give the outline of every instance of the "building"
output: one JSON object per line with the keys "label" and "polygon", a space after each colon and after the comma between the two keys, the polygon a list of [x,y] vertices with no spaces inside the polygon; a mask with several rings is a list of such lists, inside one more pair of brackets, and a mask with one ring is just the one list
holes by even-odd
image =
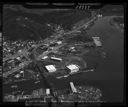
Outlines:
{"label": "building", "polygon": [[56,70],[55,66],[53,65],[47,65],[44,67],[48,70],[47,71],[51,72],[55,72]]}
{"label": "building", "polygon": [[95,45],[99,47],[100,46],[102,46],[102,44],[100,40],[100,37],[92,37],[95,44]]}
{"label": "building", "polygon": [[70,86],[72,90],[72,92],[77,93],[77,89],[75,87],[73,82],[70,82]]}
{"label": "building", "polygon": [[70,72],[71,74],[79,71],[79,66],[74,64],[69,64],[71,65],[66,66],[69,70],[70,68]]}
{"label": "building", "polygon": [[62,61],[62,59],[60,58],[54,57],[50,57],[50,59],[58,61]]}

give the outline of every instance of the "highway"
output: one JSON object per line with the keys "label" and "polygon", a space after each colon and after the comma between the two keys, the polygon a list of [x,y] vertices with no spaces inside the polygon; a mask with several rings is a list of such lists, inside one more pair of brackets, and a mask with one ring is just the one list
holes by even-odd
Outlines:
{"label": "highway", "polygon": [[[21,55],[25,56],[28,61],[23,62],[24,64],[24,66],[20,67],[18,66],[14,69],[13,69],[10,71],[3,73],[3,76],[6,77],[11,74],[18,71],[19,70],[27,65],[31,62],[32,62],[28,56],[28,50],[30,50],[30,48],[28,49],[24,48],[22,51],[17,53],[13,55],[3,59],[3,61],[5,61],[9,59],[13,59]],[[37,45],[36,46],[33,52],[37,50],[36,49],[40,46],[46,43],[49,44],[51,40],[53,42],[54,42],[59,38],[65,35],[67,35],[73,33],[77,31],[85,26],[89,27],[87,26],[94,21],[97,17],[96,16],[94,17],[86,23],[80,26],[74,30],[72,31],[70,31],[61,35],[62,36],[55,36],[55,39],[49,40],[50,39],[45,39],[43,44],[42,43]],[[35,60],[41,60],[41,58],[47,55],[52,52],[56,51],[57,50],[63,46],[67,44],[64,43],[63,44],[55,47],[54,46],[52,50],[43,52],[44,53],[40,55],[37,57],[36,55]]]}
{"label": "highway", "polygon": [[94,17],[84,24],[73,30],[63,34],[66,35],[71,34],[76,32],[80,29],[84,27],[87,27],[84,29],[87,29],[90,23],[91,23],[96,20],[97,16]]}
{"label": "highway", "polygon": [[24,64],[22,66],[18,66],[11,70],[4,73],[3,72],[3,77],[6,77],[13,73],[17,72],[21,69],[28,65],[29,64],[31,64],[29,63],[33,61],[25,61],[21,63]]}

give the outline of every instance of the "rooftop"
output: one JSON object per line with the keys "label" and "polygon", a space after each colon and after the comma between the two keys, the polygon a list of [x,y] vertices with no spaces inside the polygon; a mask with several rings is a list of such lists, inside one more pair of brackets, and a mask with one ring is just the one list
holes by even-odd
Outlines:
{"label": "rooftop", "polygon": [[55,66],[53,65],[47,65],[45,66],[48,71],[51,72],[55,72],[56,70]]}
{"label": "rooftop", "polygon": [[75,72],[79,71],[79,69],[78,65],[72,64],[70,65],[69,65],[66,67],[72,71],[70,72]]}

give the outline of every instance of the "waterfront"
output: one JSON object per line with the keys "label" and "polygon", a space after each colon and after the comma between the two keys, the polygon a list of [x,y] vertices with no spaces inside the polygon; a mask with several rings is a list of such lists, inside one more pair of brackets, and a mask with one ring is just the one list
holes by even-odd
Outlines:
{"label": "waterfront", "polygon": [[[63,78],[58,80],[53,77],[48,77],[49,82],[52,83],[53,87],[57,89],[63,89],[69,87],[69,82],[72,81],[77,85],[85,85],[89,86],[91,85],[97,87],[102,90],[104,99],[107,101],[111,102],[116,101],[122,101],[123,99],[123,91],[124,77],[123,73],[124,69],[123,52],[123,42],[124,44],[123,37],[123,33],[119,30],[110,25],[109,21],[110,17],[106,16],[98,22],[88,30],[88,33],[92,36],[97,36],[101,38],[101,41],[103,45],[103,49],[105,53],[103,53],[103,55],[105,58],[105,60],[100,60],[95,54],[93,50],[92,51],[92,55],[96,56],[94,57],[92,57],[92,61],[95,60],[95,62],[98,62],[98,68],[96,64],[96,68],[94,72],[87,72],[74,75],[71,76],[67,78]],[[34,80],[23,81],[19,83],[16,84],[19,85],[19,89],[24,90],[30,91],[42,87],[46,88],[49,87],[49,84],[47,84],[45,79],[42,75],[43,78],[42,78],[39,83],[35,84],[36,81]],[[3,85],[3,90],[6,90],[8,93],[9,91],[8,90],[10,86],[7,85],[5,88]],[[81,57],[86,61],[85,55]],[[22,17],[22,22],[27,25],[24,21]],[[30,25],[33,26],[33,24]],[[34,26],[33,30],[35,28]],[[89,56],[89,57],[87,59],[91,57]]]}

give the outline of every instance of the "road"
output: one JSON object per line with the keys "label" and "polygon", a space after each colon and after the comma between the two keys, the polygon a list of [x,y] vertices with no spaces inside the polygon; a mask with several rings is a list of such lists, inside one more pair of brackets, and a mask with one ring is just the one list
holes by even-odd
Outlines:
{"label": "road", "polygon": [[76,32],[80,29],[86,27],[85,29],[87,29],[89,25],[90,24],[94,21],[96,20],[97,16],[94,17],[87,22],[75,29],[66,33],[63,34],[66,35],[71,34]]}
{"label": "road", "polygon": [[106,54],[106,58],[105,60],[100,62],[99,65],[94,72],[80,73],[82,74],[75,75],[68,78],[64,78],[57,80],[50,80],[55,83],[56,87],[58,87],[65,88],[69,86],[67,84],[71,81],[75,83],[73,84],[84,85],[91,85],[97,87],[103,91],[103,95],[105,99],[105,101],[112,102],[121,102],[123,101],[124,89],[124,84],[125,86],[124,81],[126,76],[124,74],[124,48],[123,50],[124,45],[123,34],[120,30],[115,27],[115,28],[110,25],[109,22],[110,17],[107,16],[100,20],[88,31],[90,35],[95,35],[95,34],[101,38],[101,42],[103,43],[103,47]]}
{"label": "road", "polygon": [[4,62],[10,59],[14,59],[19,56],[23,55],[24,56],[28,59],[29,59],[28,54],[28,50],[25,48],[20,51],[22,52],[17,52],[16,54],[9,56],[8,56],[5,58],[3,58],[3,62]]}
{"label": "road", "polygon": [[3,72],[3,77],[6,77],[13,73],[18,72],[18,71],[26,66],[31,62],[33,61],[25,61],[21,63],[24,64],[22,66],[18,66],[11,70],[4,73]]}
{"label": "road", "polygon": [[[31,62],[28,56],[28,50],[30,50],[30,48],[28,49],[24,48],[22,51],[17,53],[13,55],[3,59],[3,61],[5,61],[9,59],[13,59],[21,55],[25,56],[27,60],[28,59],[29,60],[22,63],[24,63],[24,66],[22,67],[17,66],[14,70],[13,68],[12,70],[7,72],[2,75],[7,76],[11,74],[24,67],[25,67],[25,65],[27,65]],[[48,43],[46,44],[50,43],[50,41],[54,42],[59,38],[65,35],[67,35],[73,33],[74,33],[80,29],[86,26],[86,28],[87,28],[89,24],[93,22],[97,17],[96,16],[94,17],[86,23],[80,26],[72,31],[70,31],[61,35],[62,36],[55,36],[55,39],[50,40],[48,39],[49,40],[45,39],[43,44],[41,43],[42,44],[37,44],[35,47],[34,51],[36,51],[37,48],[45,43]],[[63,42],[63,44],[55,47],[51,50],[50,51],[46,51],[42,54],[37,57],[36,56],[36,60],[40,60],[40,59],[48,54],[57,50],[66,44],[64,44]]]}
{"label": "road", "polygon": [[108,16],[107,16],[98,21],[96,23],[88,32],[90,33],[90,35],[98,34],[97,37],[98,35],[101,39],[102,44],[103,42],[103,47],[106,54],[106,59],[102,62],[100,63],[98,69],[97,67],[96,72],[89,72],[86,74],[79,77],[79,81],[81,79],[82,82],[82,78],[90,83],[91,83],[103,88],[104,94],[108,99],[111,102],[119,102],[123,101],[124,82],[124,48],[124,42],[123,37],[124,39],[124,34],[118,29],[117,28],[110,25],[109,20],[112,18]]}
{"label": "road", "polygon": [[[124,67],[123,54],[124,56],[123,49],[123,33],[118,30],[119,29],[113,28],[109,25],[109,17],[105,17],[97,22],[91,29],[91,30],[88,31],[90,35],[95,35],[100,36],[103,44],[103,47],[106,53],[107,53],[107,57],[105,61],[106,62],[101,62],[99,67],[97,68],[95,72],[90,72],[84,73],[81,75],[72,76],[72,77],[68,79],[68,78],[62,80],[56,81],[55,80],[55,85],[64,86],[71,81],[78,83],[78,84],[83,82],[86,83],[91,84],[94,86],[101,88],[103,92],[103,94],[106,98],[107,101],[112,102],[116,102],[120,101],[120,103],[123,99],[123,95],[124,79]],[[96,19],[95,18],[95,17],[91,19],[91,20],[79,27],[74,30],[63,34],[64,35],[72,34],[73,33],[85,26],[87,26]],[[55,52],[53,51],[59,49],[59,47],[55,47],[57,48],[53,48],[53,50],[46,52],[39,56],[39,59],[45,55],[46,55],[51,52]],[[53,80],[52,82],[54,82]]]}

